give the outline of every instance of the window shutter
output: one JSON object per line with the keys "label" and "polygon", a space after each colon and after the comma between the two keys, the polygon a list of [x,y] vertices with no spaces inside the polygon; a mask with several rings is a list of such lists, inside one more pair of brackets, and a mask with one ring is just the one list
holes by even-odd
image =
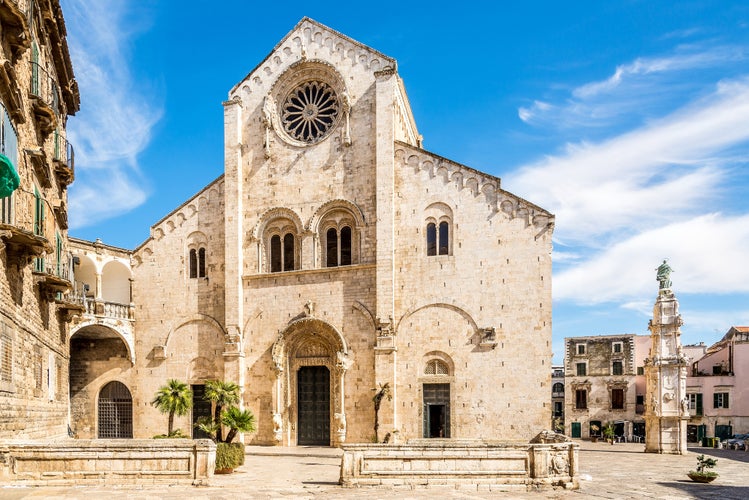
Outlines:
{"label": "window shutter", "polygon": [[714,398],[714,408],[719,408],[720,406],[720,404],[719,406],[720,400],[718,392],[713,394]]}

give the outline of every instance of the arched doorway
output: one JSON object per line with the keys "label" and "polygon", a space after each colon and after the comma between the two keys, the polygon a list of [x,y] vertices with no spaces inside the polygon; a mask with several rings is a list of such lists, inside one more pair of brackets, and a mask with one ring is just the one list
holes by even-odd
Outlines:
{"label": "arched doorway", "polygon": [[101,389],[98,399],[98,438],[120,439],[133,437],[132,412],[132,397],[130,392],[126,386],[120,382],[116,381],[112,381],[107,384]]}
{"label": "arched doorway", "polygon": [[273,410],[274,438],[281,445],[311,445],[336,446],[346,441],[346,424],[344,402],[344,374],[351,362],[344,339],[336,329],[327,322],[307,316],[291,323],[273,346],[272,354],[277,376],[273,394]]}
{"label": "arched doorway", "polygon": [[302,445],[309,445],[328,446],[330,442],[330,370],[324,366],[301,366],[297,372],[297,444]]}

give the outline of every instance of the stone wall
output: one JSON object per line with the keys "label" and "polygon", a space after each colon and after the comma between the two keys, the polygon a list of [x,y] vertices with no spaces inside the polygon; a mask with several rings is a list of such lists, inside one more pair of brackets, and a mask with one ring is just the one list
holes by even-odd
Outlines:
{"label": "stone wall", "polygon": [[[13,163],[20,177],[20,187],[2,201],[4,217],[0,224],[0,438],[36,438],[66,435],[67,403],[66,383],[68,375],[67,314],[56,302],[50,288],[44,286],[67,276],[67,186],[72,180],[72,162],[63,167],[56,160],[56,144],[64,153],[67,115],[78,110],[77,86],[71,71],[63,20],[58,1],[36,3],[34,18],[29,18],[30,0],[0,3],[0,59],[4,62],[0,71],[0,104],[13,130],[5,129],[9,139],[15,133],[18,147],[13,151],[10,140],[3,150]],[[44,217],[35,222],[37,192]],[[33,66],[32,39],[38,46],[38,66]],[[59,90],[57,95],[45,92],[54,86]],[[56,256],[58,238],[63,251]],[[36,85],[31,86],[34,73],[37,77]]]}
{"label": "stone wall", "polygon": [[215,444],[209,440],[80,440],[21,442],[6,442],[0,445],[0,481],[21,485],[56,485],[90,483],[115,484],[134,483],[140,484],[165,482],[204,485],[213,476],[215,465]]}
{"label": "stone wall", "polygon": [[573,443],[521,444],[452,440],[417,440],[401,445],[344,445],[341,469],[341,484],[346,487],[389,485],[396,486],[427,487],[437,485],[450,485],[460,489],[468,489],[482,491],[528,491],[556,487],[575,489],[579,488],[578,475],[578,445]]}

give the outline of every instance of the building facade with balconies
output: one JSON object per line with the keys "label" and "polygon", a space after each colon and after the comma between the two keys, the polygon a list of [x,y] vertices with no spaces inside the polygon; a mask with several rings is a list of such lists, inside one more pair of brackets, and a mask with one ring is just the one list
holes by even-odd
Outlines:
{"label": "building facade with balconies", "polygon": [[67,118],[79,109],[79,96],[66,41],[64,21],[58,0],[7,0],[0,3],[0,157],[2,183],[16,174],[17,186],[0,199],[0,409],[0,437],[27,438],[65,436],[68,432],[69,322],[80,306],[68,301],[66,295],[72,288],[74,278],[67,234],[67,188],[74,178],[74,155],[66,133]]}
{"label": "building facade with balconies", "polygon": [[565,338],[565,433],[574,438],[590,438],[599,437],[604,426],[613,423],[616,437],[627,440],[640,440],[645,434],[644,408],[645,392],[644,362],[648,352],[650,336],[628,334],[618,335],[575,337]]}
{"label": "building facade with balconies", "polygon": [[690,374],[687,378],[687,393],[690,418],[687,427],[687,441],[696,442],[705,437],[717,437],[724,439],[738,433],[749,433],[749,326],[735,326],[730,328],[721,340],[706,349],[702,346],[704,354],[692,362]]}

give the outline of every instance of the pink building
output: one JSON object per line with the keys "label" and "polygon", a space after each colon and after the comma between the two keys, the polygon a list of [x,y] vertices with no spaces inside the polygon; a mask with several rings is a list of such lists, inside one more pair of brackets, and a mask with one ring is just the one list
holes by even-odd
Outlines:
{"label": "pink building", "polygon": [[706,436],[725,438],[737,433],[749,433],[749,326],[731,327],[724,337],[718,342],[706,349],[703,356],[692,363],[691,373],[687,380],[687,393],[690,416],[688,428],[688,441],[695,442]]}

